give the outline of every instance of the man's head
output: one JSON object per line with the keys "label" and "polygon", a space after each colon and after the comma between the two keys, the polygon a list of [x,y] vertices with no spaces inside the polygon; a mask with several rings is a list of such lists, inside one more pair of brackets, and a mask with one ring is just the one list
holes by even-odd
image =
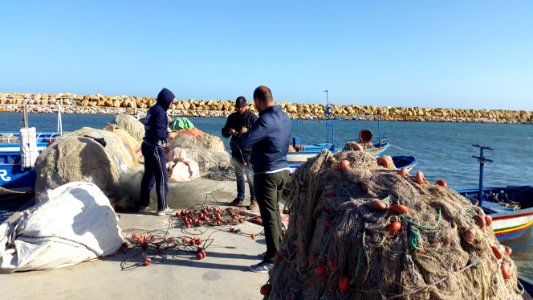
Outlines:
{"label": "man's head", "polygon": [[274,105],[274,102],[271,90],[268,87],[264,86],[260,86],[255,89],[255,90],[253,95],[255,108],[256,108],[258,112],[260,112],[269,107]]}
{"label": "man's head", "polygon": [[157,97],[157,103],[162,106],[166,111],[170,105],[170,104],[176,101],[177,101],[174,95],[171,91],[166,88],[163,88],[159,93]]}
{"label": "man's head", "polygon": [[239,113],[239,114],[243,114],[247,109],[246,100],[246,98],[242,96],[240,96],[236,99],[235,104],[235,111]]}

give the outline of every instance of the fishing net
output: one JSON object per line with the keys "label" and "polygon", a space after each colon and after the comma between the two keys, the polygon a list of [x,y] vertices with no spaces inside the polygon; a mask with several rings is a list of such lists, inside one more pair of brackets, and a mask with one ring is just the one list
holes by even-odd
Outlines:
{"label": "fishing net", "polygon": [[[218,172],[226,167],[230,164],[230,157],[226,150],[222,141],[219,137],[205,133],[200,135],[196,134],[187,134],[190,132],[184,130],[184,132],[178,131],[176,137],[168,140],[168,146],[170,150],[168,157],[168,161],[180,161],[181,157],[185,155],[189,159],[198,163],[201,176],[213,172]],[[198,130],[193,131],[197,132]]]}
{"label": "fishing net", "polygon": [[134,158],[134,163],[138,163],[139,160],[142,155],[141,150],[140,152],[141,143],[133,137],[125,130],[120,128],[114,124],[111,124],[107,126],[106,125],[105,130],[109,131],[116,135],[122,142],[124,146],[130,155],[130,156]]}
{"label": "fishing net", "polygon": [[521,291],[517,289],[517,268],[513,261],[495,238],[491,225],[483,227],[484,223],[490,224],[490,217],[485,217],[482,211],[451,189],[425,182],[417,183],[415,177],[399,175],[396,171],[386,169],[378,165],[375,158],[361,151],[344,151],[333,155],[325,150],[296,170],[288,187],[291,192],[286,202],[290,213],[290,223],[277,256],[277,262],[271,271],[269,281],[260,291],[271,299],[521,299]]}
{"label": "fishing net", "polygon": [[35,191],[37,199],[45,199],[47,190],[56,188],[64,184],[75,181],[81,181],[92,182],[105,192],[107,196],[112,196],[120,177],[135,166],[134,159],[130,154],[121,139],[111,132],[86,127],[62,136],[57,139],[38,156],[35,165],[37,175]]}
{"label": "fishing net", "polygon": [[129,115],[123,114],[116,114],[114,120],[114,122],[118,128],[124,129],[127,132],[134,138],[138,141],[141,142],[144,137],[145,131],[143,123],[142,123],[134,117]]}

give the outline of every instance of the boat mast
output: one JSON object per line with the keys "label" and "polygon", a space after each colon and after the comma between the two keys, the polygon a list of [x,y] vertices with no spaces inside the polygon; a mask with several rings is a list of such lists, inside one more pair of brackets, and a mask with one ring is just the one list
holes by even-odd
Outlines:
{"label": "boat mast", "polygon": [[329,102],[329,93],[328,89],[324,90],[324,91],[326,94],[326,143],[329,143],[330,135],[330,129],[331,131],[331,143],[334,144],[334,134],[333,123],[329,124],[331,120],[331,108]]}
{"label": "boat mast", "polygon": [[472,145],[472,146],[480,148],[480,153],[479,157],[475,156],[471,156],[474,158],[478,159],[479,165],[480,163],[479,182],[479,190],[478,194],[479,206],[481,206],[483,199],[483,174],[484,164],[487,162],[493,162],[492,160],[488,159],[483,156],[485,148],[487,150],[494,150],[491,148],[486,146],[482,146],[478,144],[475,145]]}

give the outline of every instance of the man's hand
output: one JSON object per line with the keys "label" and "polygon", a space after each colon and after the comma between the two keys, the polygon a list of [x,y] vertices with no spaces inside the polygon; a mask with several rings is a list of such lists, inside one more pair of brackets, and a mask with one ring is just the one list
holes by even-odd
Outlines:
{"label": "man's hand", "polygon": [[228,130],[229,134],[233,136],[237,134],[237,132],[232,128],[231,128]]}
{"label": "man's hand", "polygon": [[244,127],[243,126],[240,132],[240,134],[246,134],[244,133],[248,132],[248,128]]}

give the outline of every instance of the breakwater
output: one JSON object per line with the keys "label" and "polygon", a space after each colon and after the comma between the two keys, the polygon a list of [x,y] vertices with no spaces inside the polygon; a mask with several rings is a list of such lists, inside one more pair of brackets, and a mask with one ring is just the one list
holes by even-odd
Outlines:
{"label": "breakwater", "polygon": [[[58,109],[53,104],[61,104],[63,112],[67,113],[88,114],[108,114],[125,113],[133,115],[145,113],[149,107],[156,103],[156,98],[129,96],[107,96],[99,94],[85,95],[78,95],[69,93],[51,94],[16,93],[0,93],[0,112],[20,112],[24,104],[30,104],[29,112],[54,112]],[[436,108],[402,107],[355,105],[340,105],[332,104],[331,108],[332,116],[338,118],[350,118],[354,116],[373,115],[380,115],[382,120],[426,122],[466,122],[489,123],[533,124],[533,111],[515,110],[493,110],[485,109],[481,110],[469,109]],[[180,100],[170,106],[170,114],[176,116],[201,117],[225,117],[234,111],[234,100],[199,100],[189,99],[187,100]],[[282,109],[294,119],[319,119],[324,117],[326,112],[326,104],[309,104],[278,102]],[[253,103],[249,102],[249,108],[254,110]]]}

